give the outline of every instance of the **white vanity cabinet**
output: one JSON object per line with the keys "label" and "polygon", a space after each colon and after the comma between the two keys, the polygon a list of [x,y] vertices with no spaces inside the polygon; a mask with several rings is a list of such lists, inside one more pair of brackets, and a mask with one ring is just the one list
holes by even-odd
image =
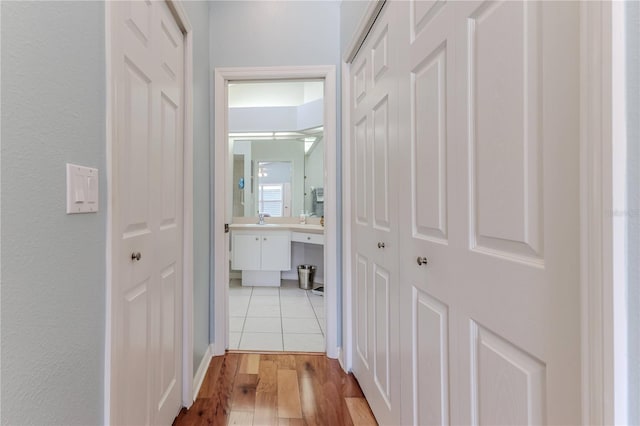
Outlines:
{"label": "white vanity cabinet", "polygon": [[260,270],[261,266],[261,237],[259,234],[249,233],[234,232],[232,236],[232,268],[238,270]]}
{"label": "white vanity cabinet", "polygon": [[282,230],[240,231],[233,230],[232,235],[232,269],[242,270],[242,285],[260,286],[258,285],[280,286],[280,272],[291,270],[291,232]]}
{"label": "white vanity cabinet", "polygon": [[271,231],[262,235],[261,256],[261,270],[268,271],[281,271],[291,269],[291,259],[290,232],[275,232]]}
{"label": "white vanity cabinet", "polygon": [[322,234],[302,232],[295,232],[295,231],[291,233],[291,241],[305,243],[309,244],[324,245],[324,235]]}

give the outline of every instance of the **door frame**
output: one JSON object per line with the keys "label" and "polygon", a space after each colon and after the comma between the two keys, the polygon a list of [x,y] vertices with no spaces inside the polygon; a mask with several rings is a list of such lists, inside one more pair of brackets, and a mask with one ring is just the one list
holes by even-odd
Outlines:
{"label": "door frame", "polygon": [[243,67],[221,68],[214,68],[214,144],[213,199],[213,227],[212,234],[214,267],[213,300],[214,308],[214,355],[224,355],[228,342],[228,310],[229,252],[224,231],[224,224],[228,222],[226,206],[228,189],[227,184],[228,134],[228,96],[227,85],[228,81],[299,79],[324,79],[324,141],[325,187],[334,189],[325,193],[325,220],[325,239],[324,250],[325,272],[325,283],[336,283],[336,285],[325,285],[326,353],[329,358],[338,358],[340,350],[337,338],[338,293],[337,288],[338,279],[337,256],[338,227],[337,206],[337,176],[336,151],[337,141],[336,67],[332,65],[320,66]]}
{"label": "door frame", "polygon": [[[612,215],[614,208],[614,132],[612,117],[615,111],[612,72],[616,41],[613,34],[615,11],[610,2],[584,2],[580,8],[580,163],[580,261],[582,368],[582,415],[584,424],[606,425],[615,423],[614,308],[614,226]],[[386,0],[367,0],[368,4],[342,57],[342,79],[343,219],[343,285],[344,357],[342,361],[346,369],[351,369],[353,341],[353,293],[351,251],[352,244],[350,203],[352,177],[349,165],[351,156],[350,129],[350,67]]]}
{"label": "door frame", "polygon": [[[183,295],[183,308],[182,373],[181,398],[183,406],[189,408],[193,402],[193,243],[193,29],[181,0],[165,0],[184,36],[184,119],[183,142],[183,275],[182,279]],[[112,378],[117,371],[112,359],[113,343],[113,333],[112,322],[114,318],[113,299],[114,279],[117,275],[116,270],[117,264],[113,260],[113,253],[115,237],[113,228],[114,212],[114,201],[117,197],[115,170],[115,136],[116,126],[114,73],[111,42],[113,2],[106,2],[105,7],[106,104],[106,172],[107,210],[106,233],[106,283],[104,385],[104,424],[111,424],[112,413],[111,394],[118,391],[111,388]]]}
{"label": "door frame", "polygon": [[581,59],[580,93],[581,97],[580,124],[581,128],[580,153],[580,246],[582,353],[582,389],[583,423],[597,425],[615,424],[616,385],[615,380],[615,325],[616,283],[614,279],[614,190],[614,151],[617,137],[614,121],[616,111],[613,72],[615,66],[615,51],[619,42],[614,36],[615,6],[607,2],[581,3]]}

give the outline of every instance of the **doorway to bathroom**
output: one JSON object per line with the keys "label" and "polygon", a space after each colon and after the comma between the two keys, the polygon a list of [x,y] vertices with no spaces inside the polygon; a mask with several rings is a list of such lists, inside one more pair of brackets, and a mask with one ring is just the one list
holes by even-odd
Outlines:
{"label": "doorway to bathroom", "polygon": [[229,350],[253,351],[326,352],[330,357],[337,358],[337,283],[335,101],[335,67],[305,67],[284,69],[216,69],[216,135],[214,188],[225,188],[214,193],[216,214],[214,229],[225,229],[224,238],[214,237],[215,285],[214,349],[219,354]]}

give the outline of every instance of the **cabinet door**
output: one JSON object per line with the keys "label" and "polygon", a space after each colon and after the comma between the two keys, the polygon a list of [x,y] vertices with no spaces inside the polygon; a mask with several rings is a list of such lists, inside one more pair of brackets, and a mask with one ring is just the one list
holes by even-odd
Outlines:
{"label": "cabinet door", "polygon": [[251,234],[234,234],[232,241],[232,268],[236,270],[260,270],[261,254],[261,243],[259,235]]}
{"label": "cabinet door", "polygon": [[265,234],[262,237],[262,265],[261,269],[265,271],[274,271],[291,270],[291,265],[290,258],[291,252],[289,235]]}

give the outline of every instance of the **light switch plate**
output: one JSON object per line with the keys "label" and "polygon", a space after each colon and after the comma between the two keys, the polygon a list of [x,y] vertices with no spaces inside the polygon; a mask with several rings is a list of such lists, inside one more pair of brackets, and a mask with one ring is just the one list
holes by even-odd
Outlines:
{"label": "light switch plate", "polygon": [[99,188],[98,169],[66,163],[67,181],[67,214],[90,213],[94,213],[98,211]]}

